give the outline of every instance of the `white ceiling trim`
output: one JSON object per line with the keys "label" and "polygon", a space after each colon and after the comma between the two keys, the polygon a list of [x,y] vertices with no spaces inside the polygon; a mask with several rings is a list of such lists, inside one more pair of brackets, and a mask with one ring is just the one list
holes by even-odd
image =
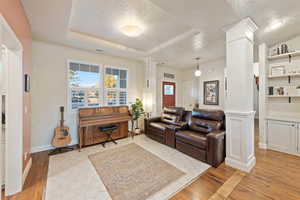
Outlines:
{"label": "white ceiling trim", "polygon": [[99,38],[95,36],[90,35],[76,31],[72,30],[68,30],[67,34],[68,38],[81,41],[95,43],[99,44],[99,48],[101,49],[101,48],[105,49],[106,48],[113,48],[113,49],[126,51],[132,53],[134,53],[140,56],[147,56],[146,52],[142,51],[132,48],[126,46],[115,42],[113,42]]}
{"label": "white ceiling trim", "polygon": [[146,53],[150,55],[152,54],[163,49],[168,47],[169,46],[174,45],[174,44],[184,40],[190,37],[190,36],[194,36],[194,35],[199,33],[200,31],[197,29],[192,29],[188,31],[173,38],[153,48]]}
{"label": "white ceiling trim", "polygon": [[143,51],[120,44],[116,42],[113,42],[108,40],[102,39],[96,36],[69,29],[67,33],[68,38],[71,39],[88,42],[91,42],[99,44],[99,49],[104,48],[102,49],[109,48],[113,48],[113,49],[125,51],[136,54],[139,56],[143,56],[144,57],[149,56],[156,52],[160,51],[164,49],[186,39],[199,33],[199,29],[192,29],[169,40],[159,45],[148,51]]}

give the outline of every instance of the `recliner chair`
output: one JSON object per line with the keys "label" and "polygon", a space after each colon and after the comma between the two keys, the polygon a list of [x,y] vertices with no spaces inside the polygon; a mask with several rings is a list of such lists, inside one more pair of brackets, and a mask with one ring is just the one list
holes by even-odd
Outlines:
{"label": "recliner chair", "polygon": [[202,161],[206,162],[211,165],[215,167],[219,165],[224,161],[225,155],[225,115],[223,111],[219,110],[213,110],[195,109],[186,115],[186,121],[189,123],[183,129],[176,131],[175,135],[176,141],[176,149]]}
{"label": "recliner chair", "polygon": [[172,126],[172,128],[181,128],[184,124],[182,120],[184,113],[184,108],[180,107],[165,107],[163,110],[162,116],[160,117],[156,117],[148,119],[145,119],[145,131],[146,135],[152,139],[157,141],[163,144],[166,144],[166,134],[165,134],[167,127]]}

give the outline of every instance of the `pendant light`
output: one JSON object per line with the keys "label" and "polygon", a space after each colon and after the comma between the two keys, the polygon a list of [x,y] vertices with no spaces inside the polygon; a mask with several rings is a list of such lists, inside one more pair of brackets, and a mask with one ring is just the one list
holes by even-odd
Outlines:
{"label": "pendant light", "polygon": [[197,67],[195,73],[196,78],[197,77],[200,77],[202,73],[200,69],[199,62],[200,58],[198,57],[196,58],[197,62]]}

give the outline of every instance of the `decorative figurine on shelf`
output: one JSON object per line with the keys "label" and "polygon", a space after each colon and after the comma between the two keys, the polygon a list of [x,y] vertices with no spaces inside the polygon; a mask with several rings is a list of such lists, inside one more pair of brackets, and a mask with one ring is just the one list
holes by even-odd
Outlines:
{"label": "decorative figurine on shelf", "polygon": [[[141,116],[145,115],[144,109],[143,108],[143,104],[141,100],[137,98],[135,102],[131,105],[131,109],[130,112],[132,116],[132,122],[131,124],[132,128],[131,135],[133,138],[134,134],[138,134],[140,133],[140,129],[139,126],[138,121]],[[135,126],[135,130],[134,128]]]}
{"label": "decorative figurine on shelf", "polygon": [[299,96],[300,96],[300,86],[299,84],[296,88],[296,95]]}

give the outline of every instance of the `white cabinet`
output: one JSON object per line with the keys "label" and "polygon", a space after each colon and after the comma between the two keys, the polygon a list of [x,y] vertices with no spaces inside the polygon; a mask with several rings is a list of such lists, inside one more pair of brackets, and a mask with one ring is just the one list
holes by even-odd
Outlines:
{"label": "white cabinet", "polygon": [[298,132],[299,127],[297,123],[293,122],[289,122],[273,120],[268,120],[268,140],[267,144],[269,149],[275,150],[287,153],[293,154],[297,154],[299,150],[299,131]]}

